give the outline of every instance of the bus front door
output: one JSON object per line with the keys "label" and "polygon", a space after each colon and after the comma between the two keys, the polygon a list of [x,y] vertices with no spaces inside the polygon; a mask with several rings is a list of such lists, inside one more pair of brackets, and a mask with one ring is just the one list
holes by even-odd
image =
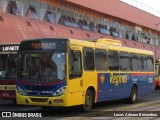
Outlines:
{"label": "bus front door", "polygon": [[73,49],[69,51],[68,58],[69,62],[68,63],[68,90],[67,88],[68,94],[69,94],[67,98],[68,98],[69,105],[78,105],[83,104],[84,95],[83,90],[83,84],[82,69],[82,65],[81,50],[77,50],[77,47],[76,50]]}

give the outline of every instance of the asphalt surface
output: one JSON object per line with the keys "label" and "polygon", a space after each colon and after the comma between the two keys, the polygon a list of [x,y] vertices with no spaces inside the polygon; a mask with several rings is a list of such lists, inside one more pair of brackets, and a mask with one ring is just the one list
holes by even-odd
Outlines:
{"label": "asphalt surface", "polygon": [[91,112],[82,112],[81,113],[79,105],[78,107],[60,108],[52,108],[51,111],[46,111],[42,110],[40,106],[32,106],[16,105],[12,100],[0,99],[0,111],[2,112],[6,111],[9,112],[26,113],[24,112],[35,113],[42,113],[42,117],[46,117],[46,115],[48,120],[50,117],[56,119],[69,119],[73,117],[78,119],[82,117],[84,118],[89,117],[91,118],[96,116],[97,117],[101,116],[102,117],[106,117],[105,114],[110,112],[125,111],[125,112],[130,111],[138,111],[138,109],[144,111],[146,111],[150,108],[146,109],[144,108],[147,106],[156,106],[152,109],[159,112],[160,105],[160,90],[155,90],[153,94],[146,96],[140,96],[135,104],[130,104],[125,101],[126,100],[120,100],[104,102],[96,104],[94,106]]}

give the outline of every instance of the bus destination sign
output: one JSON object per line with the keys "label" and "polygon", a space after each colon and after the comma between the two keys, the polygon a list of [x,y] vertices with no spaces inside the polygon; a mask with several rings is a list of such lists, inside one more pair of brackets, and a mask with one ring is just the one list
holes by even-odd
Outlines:
{"label": "bus destination sign", "polygon": [[19,47],[18,45],[0,45],[0,50],[1,52],[14,51],[18,51]]}

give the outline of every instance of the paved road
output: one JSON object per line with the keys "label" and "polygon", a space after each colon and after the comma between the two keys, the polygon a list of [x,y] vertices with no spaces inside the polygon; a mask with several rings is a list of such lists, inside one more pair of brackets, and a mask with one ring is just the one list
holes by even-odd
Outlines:
{"label": "paved road", "polygon": [[[69,120],[71,116],[72,117],[79,119],[79,117],[83,117],[85,119],[90,119],[90,118],[97,119],[93,116],[104,116],[104,118],[106,118],[105,113],[111,111],[112,117],[107,118],[107,119],[111,119],[116,117],[113,117],[113,111],[126,111],[124,112],[131,111],[145,111],[149,110],[154,111],[160,111],[160,90],[156,90],[152,95],[146,96],[142,96],[138,98],[137,103],[132,105],[127,103],[123,100],[112,101],[100,103],[95,105],[92,111],[93,112],[85,113],[79,112],[79,107],[63,108],[52,108],[54,109],[50,112],[47,112],[47,113],[40,108],[42,107],[34,106],[29,106],[17,105],[13,102],[10,100],[4,100],[0,99],[0,111],[9,111],[14,112],[12,111],[23,112],[39,112],[46,115],[50,115],[56,119],[64,119],[66,120],[66,115]],[[91,117],[87,118],[85,117],[89,116]],[[48,117],[47,119],[52,119]],[[101,118],[103,119],[103,117],[100,117]],[[97,118],[98,120],[99,118],[99,117]]]}
{"label": "paved road", "polygon": [[[130,120],[128,119],[135,120],[160,120],[160,104],[155,104],[153,105],[146,106],[135,108],[130,108],[129,110],[125,111],[116,111],[108,112],[108,111],[106,112],[107,114],[108,115],[102,114],[96,117],[86,117],[82,119],[89,120]],[[77,117],[76,119],[78,119]]]}

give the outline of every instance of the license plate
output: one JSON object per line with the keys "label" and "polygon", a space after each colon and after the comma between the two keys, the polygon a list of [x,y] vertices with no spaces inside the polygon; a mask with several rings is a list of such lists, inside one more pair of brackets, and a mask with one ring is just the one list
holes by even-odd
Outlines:
{"label": "license plate", "polygon": [[9,96],[9,94],[7,93],[2,93],[2,96]]}

